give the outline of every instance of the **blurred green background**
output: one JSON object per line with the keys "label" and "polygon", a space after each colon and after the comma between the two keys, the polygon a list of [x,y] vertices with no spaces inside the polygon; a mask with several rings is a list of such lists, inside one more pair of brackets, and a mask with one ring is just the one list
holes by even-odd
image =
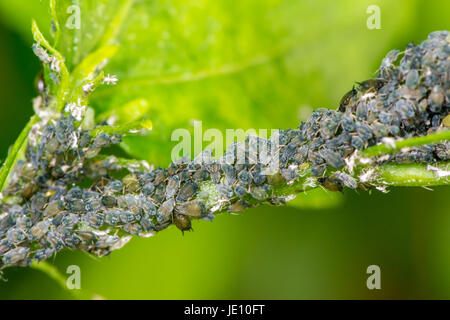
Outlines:
{"label": "blurred green background", "polygon": [[[204,128],[281,128],[294,127],[307,116],[310,108],[326,107],[335,108],[341,96],[357,81],[372,77],[385,54],[392,48],[402,49],[410,42],[419,43],[432,31],[450,29],[450,3],[438,0],[417,1],[262,1],[256,0],[228,1],[137,1],[138,9],[129,17],[122,39],[126,44],[106,69],[118,75],[122,82],[111,95],[106,89],[95,94],[92,103],[98,113],[136,98],[149,100],[155,133],[149,137],[128,140],[123,147],[133,155],[147,159],[158,165],[167,165],[171,151],[170,133],[174,128],[187,127],[192,119],[203,120]],[[211,222],[194,222],[194,232],[183,235],[173,227],[152,238],[132,240],[128,245],[107,257],[95,260],[82,253],[66,251],[50,261],[64,274],[70,264],[81,266],[83,297],[95,296],[110,299],[295,299],[450,298],[450,231],[449,187],[440,187],[432,191],[420,188],[395,189],[387,194],[346,191],[344,195],[316,193],[302,195],[289,207],[261,207],[236,215],[223,214]],[[47,1],[29,0],[12,1],[0,0],[0,158],[4,159],[8,149],[32,114],[31,99],[35,96],[34,79],[40,67],[31,50],[30,19],[34,16],[46,32],[49,25]],[[32,269],[15,268],[6,270],[7,282],[0,282],[0,299],[68,299],[74,297],[45,274]],[[373,264],[381,266],[381,290],[366,289],[367,267]],[[368,5],[378,5],[381,10],[381,30],[369,30],[366,25]],[[137,51],[146,55],[136,60]]]}

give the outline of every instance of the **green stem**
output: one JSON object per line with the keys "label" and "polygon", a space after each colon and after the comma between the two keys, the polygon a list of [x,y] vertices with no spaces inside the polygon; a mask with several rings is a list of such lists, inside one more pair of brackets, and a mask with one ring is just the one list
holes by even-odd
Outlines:
{"label": "green stem", "polygon": [[[376,168],[379,175],[378,178],[383,184],[391,186],[429,186],[450,185],[450,176],[438,176],[434,170],[427,169],[427,164],[416,163],[412,164],[397,164],[389,163]],[[444,171],[450,170],[450,162],[441,162],[431,165],[435,168]]]}
{"label": "green stem", "polygon": [[439,143],[450,140],[450,130],[446,130],[439,132],[435,133],[424,136],[416,137],[408,139],[396,141],[391,144],[386,143],[370,147],[360,152],[361,157],[373,157],[385,154],[390,154],[395,153],[403,148],[419,146],[429,144],[435,143]]}

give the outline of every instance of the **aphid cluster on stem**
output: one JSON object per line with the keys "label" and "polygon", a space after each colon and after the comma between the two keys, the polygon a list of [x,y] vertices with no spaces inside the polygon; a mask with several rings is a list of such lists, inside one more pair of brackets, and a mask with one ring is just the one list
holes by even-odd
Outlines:
{"label": "aphid cluster on stem", "polygon": [[[257,137],[248,137],[243,143],[233,143],[220,159],[214,160],[210,151],[204,151],[192,161],[184,157],[175,161],[167,168],[152,169],[145,163],[101,155],[101,150],[122,140],[122,134],[93,129],[85,130],[80,124],[86,110],[81,101],[69,103],[65,107],[66,114],[47,118],[32,129],[24,160],[18,161],[11,175],[0,206],[0,267],[29,265],[32,260],[41,261],[47,259],[63,248],[77,249],[102,256],[124,245],[133,236],[149,236],[173,224],[183,232],[192,230],[191,219],[213,220],[215,212],[236,212],[264,203],[281,205],[292,197],[279,195],[275,190],[280,186],[290,185],[308,175],[302,186],[314,187],[320,184],[331,191],[340,191],[346,188],[366,190],[371,187],[368,172],[358,179],[352,176],[349,161],[356,151],[388,141],[424,135],[448,128],[450,92],[449,79],[449,36],[447,32],[436,32],[418,46],[409,45],[400,60],[398,51],[391,51],[383,61],[377,78],[357,83],[341,100],[338,110],[317,109],[306,122],[301,123],[298,129],[280,130],[268,140]],[[375,159],[377,163],[389,161],[406,162],[431,162],[449,159],[449,142],[412,148],[396,154]],[[33,50],[46,63],[50,62],[48,54],[37,45]],[[103,83],[114,84],[118,79],[108,75]]]}

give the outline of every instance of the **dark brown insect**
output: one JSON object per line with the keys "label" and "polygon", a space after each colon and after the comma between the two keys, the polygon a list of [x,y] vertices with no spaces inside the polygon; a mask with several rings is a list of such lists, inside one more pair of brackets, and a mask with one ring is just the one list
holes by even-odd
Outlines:
{"label": "dark brown insect", "polygon": [[174,214],[173,218],[173,222],[176,226],[176,227],[182,231],[182,232],[184,236],[184,231],[188,231],[193,230],[191,226],[191,222],[189,218],[187,216],[180,214]]}
{"label": "dark brown insect", "polygon": [[355,82],[359,85],[358,90],[358,91],[362,92],[366,92],[372,89],[373,89],[376,91],[383,87],[384,85],[387,81],[386,80],[377,78],[378,79],[369,79],[362,82]]}
{"label": "dark brown insect", "polygon": [[333,191],[338,191],[342,192],[343,188],[342,184],[341,183],[338,179],[331,177],[321,177],[323,178],[319,178],[318,180],[321,185],[328,190]]}
{"label": "dark brown insect", "polygon": [[344,95],[341,99],[339,104],[339,108],[338,111],[343,112],[345,112],[346,107],[350,102],[352,98],[356,96],[357,92],[353,85],[351,90]]}

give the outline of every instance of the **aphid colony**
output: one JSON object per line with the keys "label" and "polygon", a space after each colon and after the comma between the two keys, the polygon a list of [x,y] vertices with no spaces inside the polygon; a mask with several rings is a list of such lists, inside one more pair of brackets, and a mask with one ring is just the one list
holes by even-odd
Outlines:
{"label": "aphid colony", "polygon": [[[244,143],[231,144],[221,159],[213,160],[209,151],[205,151],[192,161],[184,158],[174,162],[167,168],[148,169],[134,165],[124,165],[112,156],[106,158],[99,155],[102,149],[121,141],[122,135],[96,134],[92,131],[82,130],[77,119],[71,114],[51,120],[37,128],[36,138],[30,141],[23,160],[19,161],[11,175],[7,189],[3,193],[4,201],[0,206],[0,267],[29,265],[32,259],[42,261],[64,248],[79,249],[101,256],[121,247],[130,239],[130,235],[148,236],[173,224],[183,231],[190,231],[192,219],[212,220],[215,213],[223,211],[236,212],[261,203],[283,204],[289,198],[276,196],[275,185],[292,183],[299,178],[299,173],[310,169],[309,185],[321,184],[328,189],[338,191],[344,187],[365,190],[371,187],[364,178],[358,179],[350,175],[346,161],[354,152],[381,143],[387,138],[405,138],[422,135],[447,128],[450,94],[449,82],[450,60],[449,36],[447,32],[435,32],[419,46],[409,45],[398,64],[399,52],[391,51],[383,61],[378,78],[359,83],[343,97],[338,110],[317,109],[298,129],[282,130],[268,140],[249,136]],[[429,162],[449,159],[449,143],[414,148],[378,161]]]}

